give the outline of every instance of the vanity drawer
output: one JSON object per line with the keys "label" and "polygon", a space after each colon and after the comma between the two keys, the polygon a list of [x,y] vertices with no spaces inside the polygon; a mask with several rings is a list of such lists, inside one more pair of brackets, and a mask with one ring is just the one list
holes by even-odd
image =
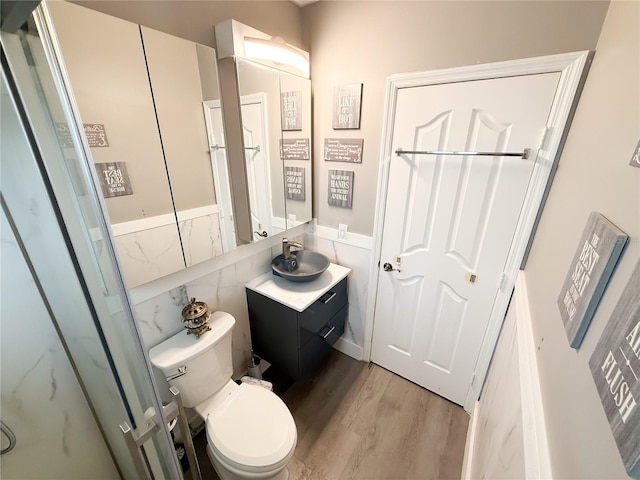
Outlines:
{"label": "vanity drawer", "polygon": [[330,346],[334,345],[344,332],[345,326],[345,322],[348,305],[345,304],[327,323],[320,331],[318,335],[324,339]]}
{"label": "vanity drawer", "polygon": [[326,324],[320,331],[320,333],[313,336],[301,349],[299,357],[299,361],[300,377],[307,377],[314,373],[321,362],[332,349],[332,345],[338,340],[344,332],[346,314],[348,306],[344,305]]}
{"label": "vanity drawer", "polygon": [[327,319],[331,319],[347,302],[347,279],[344,278],[304,311],[300,316],[300,328],[314,334],[319,334],[321,330],[327,322]]}

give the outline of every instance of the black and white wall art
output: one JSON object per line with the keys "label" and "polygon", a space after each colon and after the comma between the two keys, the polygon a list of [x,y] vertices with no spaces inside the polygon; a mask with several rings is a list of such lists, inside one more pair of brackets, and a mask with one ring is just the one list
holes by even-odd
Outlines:
{"label": "black and white wall art", "polygon": [[102,190],[104,197],[107,198],[134,194],[127,171],[125,162],[103,162],[101,163],[96,163],[95,167],[99,177]]}
{"label": "black and white wall art", "polygon": [[297,138],[295,139],[280,139],[280,155],[282,160],[310,160],[310,138]]}
{"label": "black and white wall art", "polygon": [[289,91],[281,93],[281,127],[283,131],[299,131],[303,129],[302,122],[302,91]]}
{"label": "black and white wall art", "polygon": [[354,171],[344,170],[329,170],[328,187],[328,204],[334,206],[346,208],[352,208],[353,194]]}
{"label": "black and white wall art", "polygon": [[578,349],[580,345],[607,285],[611,275],[628,239],[627,235],[602,215],[596,212],[592,212],[589,217],[558,298],[558,304],[560,312],[571,347]]}
{"label": "black and white wall art", "polygon": [[286,198],[288,200],[305,201],[305,167],[297,167],[285,166]]}
{"label": "black and white wall art", "polygon": [[324,161],[332,161],[352,163],[362,163],[363,143],[365,139],[359,138],[326,138],[324,141]]}
{"label": "black and white wall art", "polygon": [[344,129],[360,129],[360,121],[362,94],[362,83],[348,84],[334,87],[333,110],[333,130]]}

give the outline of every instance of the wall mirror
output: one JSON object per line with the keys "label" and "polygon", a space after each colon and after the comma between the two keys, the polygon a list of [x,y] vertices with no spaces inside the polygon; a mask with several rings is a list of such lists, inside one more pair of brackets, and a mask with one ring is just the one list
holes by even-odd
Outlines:
{"label": "wall mirror", "polygon": [[274,59],[269,52],[263,58],[247,49],[248,39],[262,47],[273,47],[269,36],[231,19],[216,25],[216,31],[221,85],[228,144],[227,148],[234,192],[246,185],[247,205],[234,204],[236,213],[247,210],[250,221],[247,225],[238,225],[238,237],[241,241],[254,242],[311,220],[311,86],[308,77],[308,54],[278,41],[274,45],[303,60],[307,70],[299,70]]}
{"label": "wall mirror", "polygon": [[279,144],[281,136],[280,129],[280,88],[278,71],[243,59],[237,59],[238,88],[240,97],[242,130],[249,199],[253,242],[286,230],[283,174],[282,162],[280,160]]}
{"label": "wall mirror", "polygon": [[282,140],[281,154],[284,171],[285,208],[288,229],[302,223],[310,221],[312,217],[312,185],[311,104],[311,81],[307,78],[285,72],[279,72],[280,76]]}
{"label": "wall mirror", "polygon": [[[47,6],[76,103],[109,215],[121,266],[128,286],[134,287],[229,251],[236,247],[232,197],[227,176],[227,163],[215,51],[210,48],[76,5],[65,2],[48,2]],[[66,125],[58,124],[60,135],[64,136]]]}

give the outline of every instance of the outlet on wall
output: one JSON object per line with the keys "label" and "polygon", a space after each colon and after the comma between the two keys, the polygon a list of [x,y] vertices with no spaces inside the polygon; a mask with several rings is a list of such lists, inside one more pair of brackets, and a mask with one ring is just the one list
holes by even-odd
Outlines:
{"label": "outlet on wall", "polygon": [[345,238],[347,233],[348,227],[348,225],[344,224],[339,224],[338,229],[338,238],[343,239]]}

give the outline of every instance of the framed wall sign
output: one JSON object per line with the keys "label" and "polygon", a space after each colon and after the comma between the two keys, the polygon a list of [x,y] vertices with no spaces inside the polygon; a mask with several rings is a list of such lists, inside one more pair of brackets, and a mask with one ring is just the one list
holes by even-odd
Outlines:
{"label": "framed wall sign", "polygon": [[630,279],[619,300],[588,363],[611,429],[627,472],[633,478],[640,479],[640,261],[638,261]]}
{"label": "framed wall sign", "polygon": [[103,163],[96,163],[95,167],[98,173],[103,194],[105,198],[129,195],[133,194],[132,188],[126,168],[125,162],[105,162]]}
{"label": "framed wall sign", "polygon": [[68,124],[63,122],[59,122],[55,124],[56,133],[60,146],[64,148],[73,148],[73,143],[71,135]]}
{"label": "framed wall sign", "polygon": [[629,164],[635,167],[640,168],[640,139],[637,144]]}
{"label": "framed wall sign", "polygon": [[310,142],[309,138],[301,138],[299,139],[280,139],[280,155],[282,160],[310,160]]}
{"label": "framed wall sign", "polygon": [[305,201],[305,167],[295,167],[285,166],[285,185],[286,199],[288,200]]}
{"label": "framed wall sign", "polygon": [[[104,124],[83,124],[85,134],[89,147],[108,147],[109,145]],[[56,133],[60,143],[63,148],[73,148],[73,143],[70,130],[67,123],[56,123]]]}
{"label": "framed wall sign", "polygon": [[328,200],[328,204],[331,205],[346,208],[352,208],[353,191],[354,171],[342,170],[329,170]]}
{"label": "framed wall sign", "polygon": [[572,348],[579,348],[612,273],[628,239],[627,235],[599,213],[591,212],[588,221],[579,243],[557,301],[568,338]]}
{"label": "framed wall sign", "polygon": [[107,137],[105,128],[103,124],[83,124],[85,133],[90,147],[108,147],[109,145]]}
{"label": "framed wall sign", "polygon": [[333,110],[333,129],[360,129],[360,120],[362,93],[362,83],[348,84],[334,87]]}
{"label": "framed wall sign", "polygon": [[282,117],[281,126],[283,131],[298,131],[302,130],[302,91],[281,92],[281,113]]}
{"label": "framed wall sign", "polygon": [[324,161],[335,161],[353,163],[362,163],[363,139],[349,138],[326,138],[324,142]]}

